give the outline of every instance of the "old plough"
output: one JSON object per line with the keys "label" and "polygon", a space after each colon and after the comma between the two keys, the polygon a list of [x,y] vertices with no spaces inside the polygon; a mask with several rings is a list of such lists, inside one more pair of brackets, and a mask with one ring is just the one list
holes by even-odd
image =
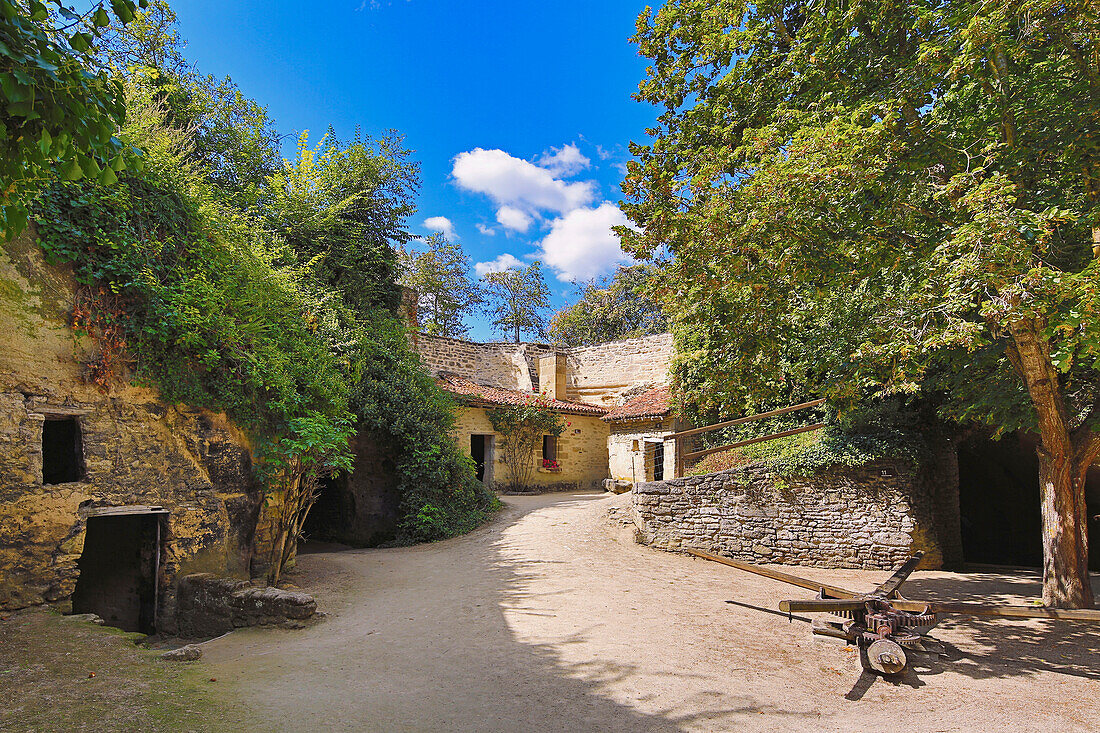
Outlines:
{"label": "old plough", "polygon": [[842,639],[859,648],[863,668],[882,675],[902,674],[908,664],[905,649],[923,649],[923,638],[936,624],[939,616],[945,614],[1071,621],[1100,622],[1100,610],[1068,609],[992,603],[925,601],[906,599],[900,593],[900,588],[919,564],[924,554],[915,554],[874,590],[868,593],[857,593],[838,587],[824,584],[779,571],[693,549],[686,549],[691,555],[817,592],[815,599],[781,601],[778,608],[792,618],[794,613],[828,613],[840,619],[814,622],[812,633]]}

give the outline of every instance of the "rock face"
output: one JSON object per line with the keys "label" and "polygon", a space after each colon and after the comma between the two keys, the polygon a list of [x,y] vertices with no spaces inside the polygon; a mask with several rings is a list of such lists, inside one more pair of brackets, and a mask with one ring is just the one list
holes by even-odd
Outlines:
{"label": "rock face", "polygon": [[305,593],[269,587],[255,587],[249,582],[218,577],[208,574],[192,574],[180,578],[178,593],[177,634],[186,637],[197,637],[218,635],[239,627],[263,625],[282,625],[289,622],[307,620],[316,613],[316,603],[312,596]]}
{"label": "rock face", "polygon": [[[51,602],[68,611],[79,579],[89,524],[105,511],[154,512],[144,515],[150,539],[142,549],[144,567],[158,569],[133,586],[150,597],[142,601],[145,622],[170,633],[175,623],[175,579],[182,574],[201,572],[248,578],[261,497],[253,479],[247,439],[222,415],[163,403],[155,391],[123,382],[106,393],[84,380],[82,364],[95,355],[95,344],[75,337],[66,322],[78,287],[69,269],[46,265],[30,233],[5,244],[0,252],[0,333],[4,333],[4,347],[0,351],[0,608],[10,609]],[[91,595],[116,593],[106,580]],[[107,576],[111,567],[99,568]]]}
{"label": "rock face", "polygon": [[759,463],[713,474],[634,485],[631,512],[643,542],[668,551],[690,547],[755,562],[870,569],[892,569],[918,550],[926,552],[923,568],[942,567],[946,549],[949,564],[958,541],[943,530],[951,522],[939,514],[957,513],[957,475],[954,507],[935,498],[951,493],[933,484],[945,477],[923,478],[903,464],[878,463],[857,468],[826,471],[804,479],[778,479]]}

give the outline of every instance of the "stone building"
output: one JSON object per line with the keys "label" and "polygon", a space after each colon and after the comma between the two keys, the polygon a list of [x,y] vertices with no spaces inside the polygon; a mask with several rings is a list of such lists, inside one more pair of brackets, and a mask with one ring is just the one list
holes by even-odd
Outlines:
{"label": "stone building", "polygon": [[649,481],[659,481],[673,476],[676,464],[675,441],[666,441],[665,437],[684,428],[672,412],[670,390],[666,384],[655,387],[642,388],[639,394],[629,397],[625,403],[611,410],[600,419],[609,424],[608,448],[610,477],[616,481],[633,483]]}
{"label": "stone building", "polygon": [[499,405],[518,404],[539,394],[567,420],[566,430],[555,441],[546,436],[542,450],[535,453],[535,485],[545,490],[595,489],[612,475],[609,458],[615,424],[603,419],[609,412],[622,408],[625,403],[665,383],[672,355],[672,337],[668,333],[585,347],[566,349],[535,343],[481,343],[417,333],[414,346],[443,389],[455,395],[461,403],[454,439],[477,463],[479,478],[499,485],[505,477],[496,446],[498,440],[485,411]]}
{"label": "stone building", "polygon": [[177,579],[193,572],[248,579],[259,539],[255,535],[262,499],[253,481],[248,441],[224,416],[162,402],[155,391],[127,384],[106,393],[84,380],[82,360],[89,345],[73,335],[67,320],[78,288],[70,269],[47,265],[30,232],[0,249],[0,331],[5,339],[0,361],[0,608],[13,609],[51,601],[66,610],[96,613],[113,625],[132,630],[174,630],[176,619]]}

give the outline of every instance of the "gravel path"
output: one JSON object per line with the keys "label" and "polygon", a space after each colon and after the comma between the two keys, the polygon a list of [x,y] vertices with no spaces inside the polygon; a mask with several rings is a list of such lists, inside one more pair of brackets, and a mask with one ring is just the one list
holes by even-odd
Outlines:
{"label": "gravel path", "polygon": [[[772,611],[783,597],[809,597],[805,591],[686,556],[665,553],[633,544],[627,528],[608,523],[607,510],[627,497],[560,495],[508,498],[508,508],[492,524],[468,536],[436,544],[397,549],[332,551],[304,554],[296,581],[315,594],[330,618],[304,631],[246,629],[206,643],[204,661],[221,694],[246,713],[224,715],[225,730],[442,731],[874,731],[1100,731],[1100,630],[1048,621],[979,621],[949,618],[932,633],[946,645],[946,659],[922,658],[900,683],[862,676],[854,650],[812,637],[807,624]],[[910,597],[1015,599],[1039,592],[1034,576],[920,572],[905,586]],[[888,574],[875,572],[806,570],[794,572],[858,590],[870,588]]]}

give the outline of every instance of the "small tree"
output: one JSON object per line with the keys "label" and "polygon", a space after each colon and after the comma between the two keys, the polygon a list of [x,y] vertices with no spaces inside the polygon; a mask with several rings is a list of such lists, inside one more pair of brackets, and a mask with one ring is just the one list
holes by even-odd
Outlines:
{"label": "small tree", "polygon": [[555,313],[551,320],[549,334],[554,343],[570,347],[584,346],[660,333],[668,329],[667,321],[658,304],[646,294],[652,280],[658,275],[658,267],[650,265],[621,266],[612,276],[579,284],[581,296],[578,302]]}
{"label": "small tree", "polygon": [[532,332],[543,338],[546,333],[546,320],[544,313],[549,307],[549,291],[541,270],[541,263],[536,260],[526,268],[510,268],[504,271],[487,273],[484,277],[485,291],[491,304],[488,313],[492,319],[492,325],[504,335],[514,334],[515,343],[520,343],[522,331]]}
{"label": "small tree", "polygon": [[427,251],[416,253],[403,249],[400,253],[403,283],[418,291],[418,313],[421,318],[420,324],[426,334],[454,337],[464,337],[469,330],[462,320],[475,306],[482,302],[481,288],[469,278],[470,261],[468,257],[458,244],[450,242],[440,232],[425,239]]}
{"label": "small tree", "polygon": [[489,410],[488,417],[493,428],[501,436],[500,447],[502,461],[509,470],[508,489],[514,492],[523,491],[529,486],[535,466],[534,458],[536,448],[544,435],[560,436],[566,424],[559,414],[553,411],[544,399],[532,396],[527,404],[502,407]]}

